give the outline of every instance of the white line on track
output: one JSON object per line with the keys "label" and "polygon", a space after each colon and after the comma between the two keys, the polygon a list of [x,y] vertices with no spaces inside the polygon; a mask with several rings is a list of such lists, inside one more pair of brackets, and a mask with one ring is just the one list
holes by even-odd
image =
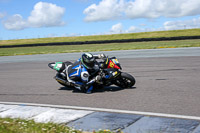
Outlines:
{"label": "white line on track", "polygon": [[163,117],[170,118],[187,119],[196,120],[200,120],[200,117],[194,116],[187,116],[183,115],[169,114],[159,113],[147,112],[133,111],[123,110],[111,109],[99,108],[85,107],[73,106],[57,105],[44,104],[30,103],[11,102],[1,102],[0,100],[0,104],[17,105],[35,106],[46,107],[58,108],[67,109],[85,110],[93,111],[106,112],[121,113],[132,114],[148,116]]}

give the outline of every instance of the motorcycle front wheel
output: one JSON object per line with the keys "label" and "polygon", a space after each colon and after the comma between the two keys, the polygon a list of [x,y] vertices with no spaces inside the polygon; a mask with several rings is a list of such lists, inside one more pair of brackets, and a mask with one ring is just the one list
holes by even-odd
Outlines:
{"label": "motorcycle front wheel", "polygon": [[136,81],[134,77],[131,75],[125,72],[122,72],[120,78],[116,80],[115,86],[116,85],[122,88],[130,88],[135,85]]}

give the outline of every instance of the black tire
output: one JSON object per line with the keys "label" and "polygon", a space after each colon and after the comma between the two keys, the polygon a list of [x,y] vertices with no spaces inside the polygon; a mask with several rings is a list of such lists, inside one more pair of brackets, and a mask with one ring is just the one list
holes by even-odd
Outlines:
{"label": "black tire", "polygon": [[120,79],[118,79],[118,81],[117,82],[119,83],[116,85],[122,88],[130,88],[135,85],[136,81],[134,77],[131,75],[125,72],[122,72],[121,75]]}

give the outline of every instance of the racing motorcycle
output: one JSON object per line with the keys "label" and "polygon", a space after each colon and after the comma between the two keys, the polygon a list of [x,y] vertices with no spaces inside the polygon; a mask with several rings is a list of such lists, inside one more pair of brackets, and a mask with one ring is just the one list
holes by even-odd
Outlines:
{"label": "racing motorcycle", "polygon": [[[135,85],[135,78],[131,75],[125,72],[120,71],[122,70],[122,69],[120,64],[116,57],[112,57],[110,58],[106,57],[103,61],[96,62],[96,65],[97,63],[99,69],[95,74],[91,75],[91,78],[97,76],[98,74],[101,78],[102,77],[100,82],[94,82],[93,87],[94,85],[94,89],[97,88],[102,88],[100,87],[115,85],[122,88],[130,88]],[[69,81],[68,74],[67,76],[66,72],[69,67],[67,66],[72,65],[72,63],[68,61],[66,62],[59,62],[49,63],[48,66],[52,69],[56,70],[57,72],[56,76],[54,78],[57,82],[64,86],[68,87],[72,87],[76,88],[76,85]]]}

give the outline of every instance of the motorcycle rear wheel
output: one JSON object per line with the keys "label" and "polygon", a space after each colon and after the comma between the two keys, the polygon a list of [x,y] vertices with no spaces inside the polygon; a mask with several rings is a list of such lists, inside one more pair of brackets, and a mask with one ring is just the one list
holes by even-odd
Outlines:
{"label": "motorcycle rear wheel", "polygon": [[118,83],[116,85],[122,88],[130,88],[135,85],[136,81],[134,77],[131,75],[125,72],[123,72],[122,71],[121,76],[117,81]]}

